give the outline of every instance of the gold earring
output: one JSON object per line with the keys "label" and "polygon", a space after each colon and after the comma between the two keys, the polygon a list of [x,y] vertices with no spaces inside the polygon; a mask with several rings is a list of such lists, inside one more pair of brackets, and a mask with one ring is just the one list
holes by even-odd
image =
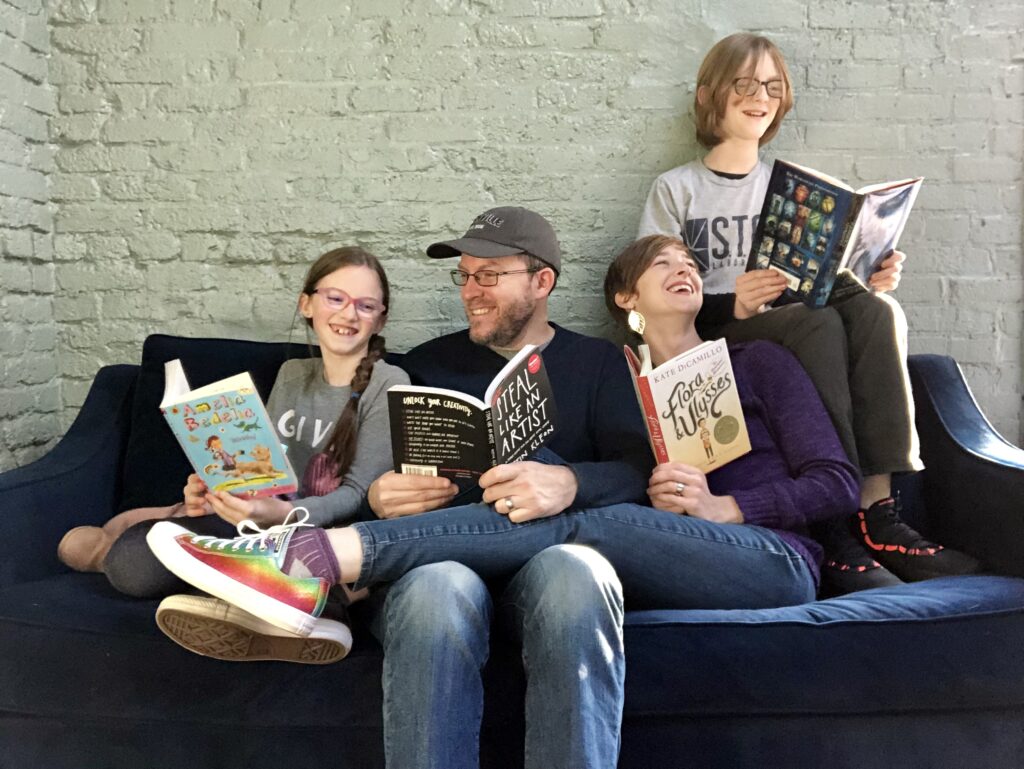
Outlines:
{"label": "gold earring", "polygon": [[633,308],[628,312],[627,323],[630,329],[638,335],[642,335],[645,328],[646,322],[644,316]]}

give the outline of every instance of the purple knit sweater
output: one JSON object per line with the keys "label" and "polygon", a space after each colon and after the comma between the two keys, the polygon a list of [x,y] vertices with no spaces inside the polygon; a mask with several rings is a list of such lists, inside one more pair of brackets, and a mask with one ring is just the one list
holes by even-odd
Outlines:
{"label": "purple knit sweater", "polygon": [[713,494],[732,494],[748,523],[771,529],[803,555],[818,581],[822,556],[821,547],[806,534],[810,523],[855,512],[859,499],[855,468],[848,461],[817,392],[795,357],[787,349],[764,340],[730,345],[729,350],[752,447],[751,452],[708,475],[709,488]]}

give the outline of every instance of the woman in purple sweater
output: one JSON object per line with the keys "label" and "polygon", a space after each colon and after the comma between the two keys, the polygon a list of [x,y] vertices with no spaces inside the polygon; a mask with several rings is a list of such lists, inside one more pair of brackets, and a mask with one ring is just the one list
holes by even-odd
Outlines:
{"label": "woman in purple sweater", "polygon": [[[417,565],[457,560],[486,578],[510,575],[542,549],[559,544],[587,545],[600,551],[615,567],[629,608],[694,609],[762,608],[807,602],[815,597],[822,553],[805,531],[810,522],[848,514],[857,507],[857,482],[815,389],[793,356],[778,345],[758,341],[732,347],[732,362],[753,451],[708,476],[691,466],[665,462],[652,471],[648,492],[652,506],[629,504],[564,512],[549,518],[514,524],[501,508],[480,504],[326,530],[291,524],[228,541],[196,537],[168,522],[156,525],[149,536],[150,545],[166,566],[188,582],[288,631],[305,636],[314,628],[330,585],[341,583],[359,588],[396,579]],[[605,284],[606,299],[613,314],[624,320],[628,310],[646,317],[644,336],[656,365],[700,343],[693,324],[702,301],[701,279],[685,246],[673,237],[655,235],[633,243],[611,264]]]}

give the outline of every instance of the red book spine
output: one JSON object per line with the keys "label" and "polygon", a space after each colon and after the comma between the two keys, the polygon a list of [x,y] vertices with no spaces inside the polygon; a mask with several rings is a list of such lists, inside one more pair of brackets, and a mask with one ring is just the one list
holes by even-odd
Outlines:
{"label": "red book spine", "polygon": [[661,425],[654,402],[648,379],[644,376],[637,376],[634,381],[640,398],[642,410],[649,434],[654,455],[658,464],[670,461],[662,432]]}

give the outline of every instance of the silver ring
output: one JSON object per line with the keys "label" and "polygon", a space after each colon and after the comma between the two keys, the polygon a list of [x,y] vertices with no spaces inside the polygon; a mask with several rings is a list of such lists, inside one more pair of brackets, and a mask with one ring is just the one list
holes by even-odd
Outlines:
{"label": "silver ring", "polygon": [[515,508],[512,497],[508,496],[504,500],[507,512],[512,512]]}
{"label": "silver ring", "polygon": [[686,485],[681,482],[677,482],[675,488],[675,494],[678,496],[682,496]]}

